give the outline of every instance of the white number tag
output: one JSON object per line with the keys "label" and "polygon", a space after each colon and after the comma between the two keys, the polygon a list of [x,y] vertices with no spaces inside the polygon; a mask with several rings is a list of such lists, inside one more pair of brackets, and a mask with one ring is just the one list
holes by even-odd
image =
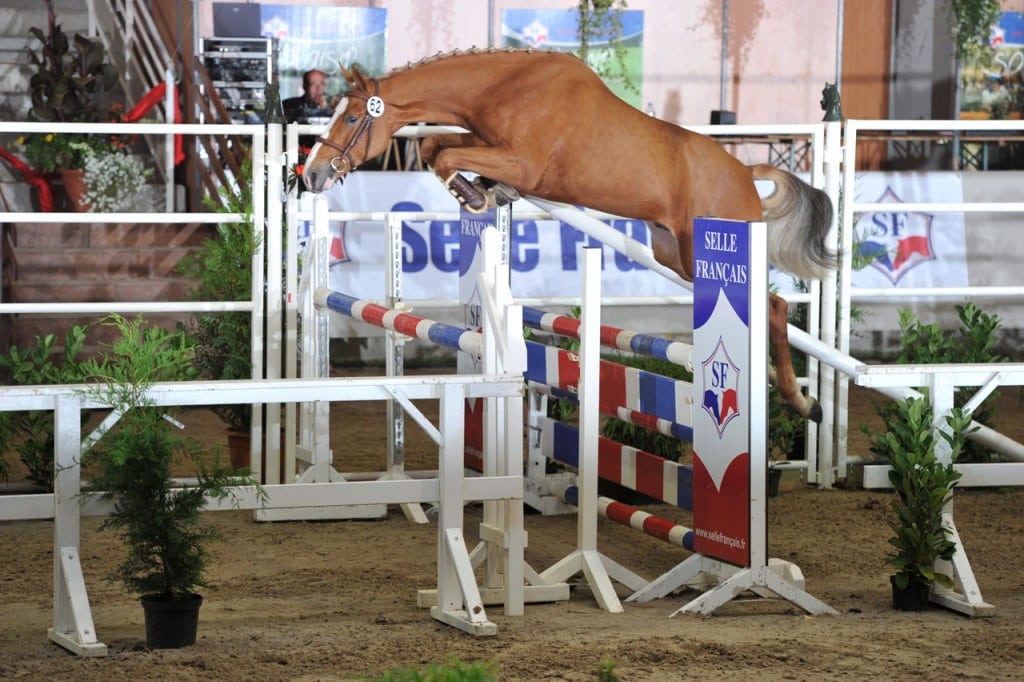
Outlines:
{"label": "white number tag", "polygon": [[385,106],[383,100],[378,96],[371,96],[367,101],[366,108],[369,115],[375,118],[379,117],[383,114]]}

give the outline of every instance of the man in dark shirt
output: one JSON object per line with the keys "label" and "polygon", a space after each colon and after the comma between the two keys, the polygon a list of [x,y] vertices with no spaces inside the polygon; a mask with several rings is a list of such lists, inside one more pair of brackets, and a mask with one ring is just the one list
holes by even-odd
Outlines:
{"label": "man in dark shirt", "polygon": [[330,117],[332,113],[325,93],[326,85],[326,74],[318,69],[313,69],[303,73],[303,95],[283,100],[282,105],[285,118],[288,123],[306,123],[312,118]]}

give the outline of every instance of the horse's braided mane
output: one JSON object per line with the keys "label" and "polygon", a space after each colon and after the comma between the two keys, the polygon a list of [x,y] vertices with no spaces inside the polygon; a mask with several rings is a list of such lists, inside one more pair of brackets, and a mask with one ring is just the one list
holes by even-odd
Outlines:
{"label": "horse's braided mane", "polygon": [[513,53],[535,53],[548,54],[552,53],[565,54],[553,49],[538,49],[530,47],[524,48],[478,48],[474,46],[467,50],[456,49],[446,53],[440,52],[414,62],[410,62],[403,66],[393,68],[388,75],[413,69],[420,66],[452,58],[480,54]]}

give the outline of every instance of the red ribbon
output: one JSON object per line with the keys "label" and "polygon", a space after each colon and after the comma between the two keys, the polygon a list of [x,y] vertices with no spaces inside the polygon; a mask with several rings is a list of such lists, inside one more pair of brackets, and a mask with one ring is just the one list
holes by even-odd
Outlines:
{"label": "red ribbon", "polygon": [[[143,97],[130,111],[120,117],[123,122],[136,122],[151,109],[163,100],[166,93],[166,82],[161,82],[147,93]],[[181,135],[174,135],[174,165],[179,164],[184,158]],[[181,123],[181,113],[176,94],[172,87],[172,95],[174,123]]]}
{"label": "red ribbon", "polygon": [[39,193],[39,201],[42,212],[52,212],[54,209],[52,191],[45,177],[39,172],[29,167],[21,160],[0,146],[0,157],[9,163],[22,174],[27,182],[36,187]]}
{"label": "red ribbon", "polygon": [[[40,208],[44,212],[50,212],[54,210],[53,194],[46,177],[40,172],[29,167],[20,159],[4,149],[0,147],[0,158],[6,161],[22,174],[27,182],[36,187],[39,193]],[[158,103],[162,101],[166,93],[166,82],[161,82],[152,89],[137,103],[133,109],[120,117],[122,122],[136,122]],[[174,165],[180,164],[184,157],[181,135],[174,135]],[[181,111],[176,97],[172,97],[173,105],[174,123],[181,123]]]}

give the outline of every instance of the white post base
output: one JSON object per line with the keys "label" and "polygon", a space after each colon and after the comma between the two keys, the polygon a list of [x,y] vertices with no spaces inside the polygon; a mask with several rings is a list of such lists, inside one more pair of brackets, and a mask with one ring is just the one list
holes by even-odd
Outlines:
{"label": "white post base", "polygon": [[775,565],[747,568],[741,568],[697,554],[678,565],[672,572],[676,586],[694,586],[705,583],[708,575],[722,581],[673,613],[672,617],[682,612],[709,615],[723,605],[747,591],[753,591],[761,596],[774,595],[786,600],[812,615],[838,615],[838,611],[806,592],[802,586],[783,576],[792,574],[790,564],[781,562]]}
{"label": "white post base", "polygon": [[[62,546],[59,550],[58,570],[59,574],[57,603],[55,607],[55,625],[48,629],[48,638],[57,644],[77,655],[100,657],[108,655],[107,646],[97,640],[90,605],[79,558],[78,548],[74,546]],[[66,623],[64,627],[58,626],[60,622]]]}

